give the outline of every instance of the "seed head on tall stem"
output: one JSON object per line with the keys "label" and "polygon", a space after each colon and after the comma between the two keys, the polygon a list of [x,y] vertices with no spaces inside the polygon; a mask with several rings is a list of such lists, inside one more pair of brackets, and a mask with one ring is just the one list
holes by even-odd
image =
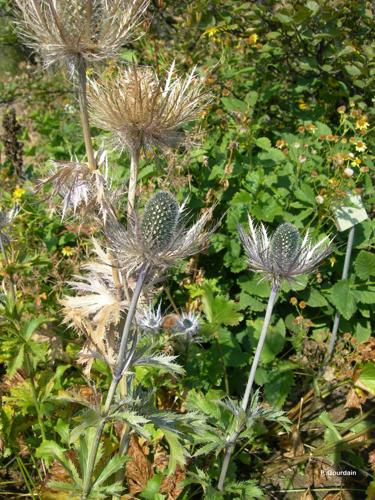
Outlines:
{"label": "seed head on tall stem", "polygon": [[131,158],[131,166],[128,199],[128,216],[132,215],[134,208],[137,173],[140,154],[142,149],[157,147],[161,149],[175,147],[183,141],[185,136],[183,128],[187,123],[197,118],[199,113],[208,102],[209,97],[196,73],[195,67],[185,78],[175,75],[175,64],[173,63],[166,75],[164,85],[152,68],[131,66],[114,77],[90,82],[88,93],[88,100],[93,123],[100,128],[111,132],[117,145],[128,150]]}

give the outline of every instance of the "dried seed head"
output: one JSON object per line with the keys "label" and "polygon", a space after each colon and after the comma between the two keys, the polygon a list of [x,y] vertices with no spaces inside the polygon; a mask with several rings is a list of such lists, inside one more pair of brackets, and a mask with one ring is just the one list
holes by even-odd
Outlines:
{"label": "dried seed head", "polygon": [[70,66],[75,66],[80,58],[90,62],[98,61],[116,56],[123,45],[128,42],[149,4],[149,0],[15,0],[19,10],[17,24],[20,35],[26,44],[42,56],[46,66],[56,63],[66,63]]}
{"label": "dried seed head", "polygon": [[298,229],[293,225],[289,223],[284,223],[279,226],[274,233],[270,243],[270,255],[275,263],[282,263],[283,267],[294,263],[300,252],[302,241]]}
{"label": "dried seed head", "polygon": [[185,137],[183,127],[188,123],[195,120],[209,100],[209,95],[204,90],[201,80],[196,73],[195,68],[184,78],[176,75],[174,62],[168,71],[163,85],[159,77],[152,68],[131,66],[114,77],[90,82],[88,90],[88,99],[93,123],[97,126],[112,133],[115,141],[121,148],[125,148],[132,152],[147,148],[158,147],[162,149],[174,147],[184,141]]}
{"label": "dried seed head", "polygon": [[157,193],[147,202],[142,219],[141,230],[142,235],[145,241],[149,243],[150,248],[160,251],[164,250],[168,246],[172,239],[177,226],[179,214],[179,205],[173,196],[167,192],[162,191]]}

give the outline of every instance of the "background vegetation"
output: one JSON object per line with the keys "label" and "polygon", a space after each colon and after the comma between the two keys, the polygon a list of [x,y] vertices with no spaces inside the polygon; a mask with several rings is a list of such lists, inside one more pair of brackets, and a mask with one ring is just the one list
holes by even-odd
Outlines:
{"label": "background vegetation", "polygon": [[[193,214],[217,202],[215,217],[223,219],[208,251],[186,263],[165,283],[162,293],[165,312],[190,308],[202,314],[201,342],[182,350],[165,335],[158,340],[167,352],[179,352],[187,375],[178,379],[137,368],[136,376],[145,388],[158,387],[155,397],[159,408],[185,411],[187,407],[202,410],[216,429],[223,429],[229,416],[214,401],[223,395],[240,398],[259,333],[270,287],[248,271],[235,226],[246,221],[247,212],[271,227],[288,220],[301,229],[311,228],[313,236],[335,233],[335,252],[316,274],[295,288],[283,286],[256,378],[265,403],[287,412],[293,427],[289,434],[277,424],[256,425],[248,442],[239,446],[229,473],[245,482],[227,498],[375,498],[373,435],[373,406],[375,391],[375,342],[372,332],[375,287],[374,224],[371,217],[357,226],[349,280],[341,280],[347,233],[337,233],[331,207],[342,202],[348,189],[361,195],[369,216],[374,202],[372,145],[374,137],[374,3],[358,0],[273,1],[203,0],[186,1],[154,0],[147,21],[148,35],[122,51],[123,64],[133,60],[163,69],[175,58],[180,70],[196,64],[214,98],[209,110],[201,114],[196,144],[165,159],[150,154],[141,167],[142,199],[158,187],[174,190],[180,200],[189,195],[189,207]],[[9,19],[13,3],[2,1],[0,22],[2,141],[0,169],[2,209],[17,202],[22,206],[13,228],[9,264],[1,263],[0,273],[3,284],[10,278],[17,284],[17,307],[2,296],[0,310],[1,413],[0,430],[0,495],[5,497],[66,498],[48,488],[49,479],[59,480],[66,473],[41,444],[45,438],[67,448],[66,430],[74,424],[78,408],[58,399],[68,389],[89,400],[108,384],[108,373],[100,363],[95,363],[89,389],[76,359],[83,340],[61,322],[59,299],[67,289],[66,283],[88,254],[88,242],[96,227],[77,227],[73,219],[64,225],[35,189],[35,181],[48,171],[49,160],[84,156],[75,98],[60,72],[41,73],[37,60],[17,44]],[[130,494],[148,499],[213,497],[221,458],[207,452],[187,461],[156,432],[151,441],[133,437],[130,449],[133,461],[125,468]],[[321,369],[336,308],[341,313],[340,334],[333,359],[322,374]],[[128,176],[128,157],[110,152],[110,161],[119,184]],[[334,467],[356,471],[356,475],[340,478],[319,474]],[[101,146],[106,136],[95,131],[96,148]],[[170,455],[178,467],[167,477]],[[192,455],[200,443],[191,438]],[[19,126],[12,120],[11,109],[15,109]],[[111,439],[105,452],[111,454]]]}

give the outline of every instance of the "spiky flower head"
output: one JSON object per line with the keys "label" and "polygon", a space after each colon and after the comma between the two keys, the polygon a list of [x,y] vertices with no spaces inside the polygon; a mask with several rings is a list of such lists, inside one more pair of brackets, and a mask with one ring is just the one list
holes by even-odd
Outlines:
{"label": "spiky flower head", "polygon": [[114,77],[90,82],[88,93],[88,99],[93,123],[97,126],[112,133],[116,143],[132,152],[136,152],[143,148],[157,147],[161,148],[174,147],[185,139],[183,127],[196,118],[208,101],[209,97],[196,73],[195,67],[186,78],[175,76],[175,63],[171,64],[163,86],[158,76],[152,68],[131,66]]}
{"label": "spiky flower head", "polygon": [[199,316],[190,310],[188,313],[184,312],[180,315],[176,321],[174,328],[174,332],[177,334],[183,335],[190,339],[194,338],[200,329]]}
{"label": "spiky flower head", "polygon": [[149,243],[150,247],[160,251],[167,248],[173,237],[178,221],[179,215],[179,206],[175,198],[170,193],[163,191],[158,192],[150,199],[146,205],[142,219],[141,226],[142,235],[145,241]]}
{"label": "spiky flower head", "polygon": [[147,332],[155,333],[159,332],[162,327],[163,322],[163,318],[161,312],[161,303],[160,301],[156,309],[154,307],[150,306],[137,315],[137,321],[138,325],[142,331]]}
{"label": "spiky flower head", "polygon": [[17,215],[20,209],[19,205],[15,205],[9,210],[10,211],[0,210],[0,241],[3,246],[4,243],[9,244],[9,237],[7,233],[5,231],[12,223],[14,219]]}
{"label": "spiky flower head", "polygon": [[70,212],[74,215],[78,213],[83,216],[95,208],[105,223],[109,214],[113,214],[113,210],[112,206],[116,193],[112,192],[110,184],[108,180],[108,166],[106,153],[102,152],[96,154],[97,169],[92,170],[87,163],[77,161],[53,162],[52,170],[47,178],[40,181],[39,186],[41,187],[47,184],[52,184],[51,197],[59,195],[62,199],[61,212],[63,220]]}
{"label": "spiky flower head", "polygon": [[183,207],[179,205],[172,194],[163,191],[155,194],[147,204],[142,217],[136,214],[129,222],[126,229],[114,218],[109,218],[106,228],[106,235],[111,247],[127,277],[135,277],[142,267],[147,265],[150,271],[148,276],[157,279],[168,269],[176,264],[180,260],[195,253],[206,246],[212,230],[206,230],[207,225],[212,216],[212,209],[207,210],[191,227],[187,228],[182,215]]}
{"label": "spiky flower head", "polygon": [[295,226],[289,223],[281,224],[270,238],[266,229],[262,223],[256,227],[249,215],[249,233],[246,233],[243,228],[239,225],[239,234],[248,258],[249,267],[256,272],[261,273],[269,279],[277,287],[283,279],[291,282],[295,282],[297,277],[301,275],[311,273],[318,265],[321,261],[331,253],[332,249],[331,242],[328,235],[315,244],[310,241],[308,230],[302,240],[298,230]]}
{"label": "spiky flower head", "polygon": [[115,57],[124,44],[128,42],[149,4],[149,0],[15,0],[19,10],[17,25],[19,32],[25,43],[35,51],[40,53],[46,66],[63,62],[75,66],[80,59],[93,62]]}

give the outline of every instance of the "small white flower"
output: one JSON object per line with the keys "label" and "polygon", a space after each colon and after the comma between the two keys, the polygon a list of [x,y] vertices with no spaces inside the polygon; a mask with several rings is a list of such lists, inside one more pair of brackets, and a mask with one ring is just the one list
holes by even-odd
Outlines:
{"label": "small white flower", "polygon": [[318,205],[322,205],[324,202],[324,197],[321,195],[317,195],[315,198],[316,202]]}
{"label": "small white flower", "polygon": [[349,178],[353,176],[354,172],[354,170],[352,168],[348,167],[346,168],[345,168],[343,172],[344,176]]}

